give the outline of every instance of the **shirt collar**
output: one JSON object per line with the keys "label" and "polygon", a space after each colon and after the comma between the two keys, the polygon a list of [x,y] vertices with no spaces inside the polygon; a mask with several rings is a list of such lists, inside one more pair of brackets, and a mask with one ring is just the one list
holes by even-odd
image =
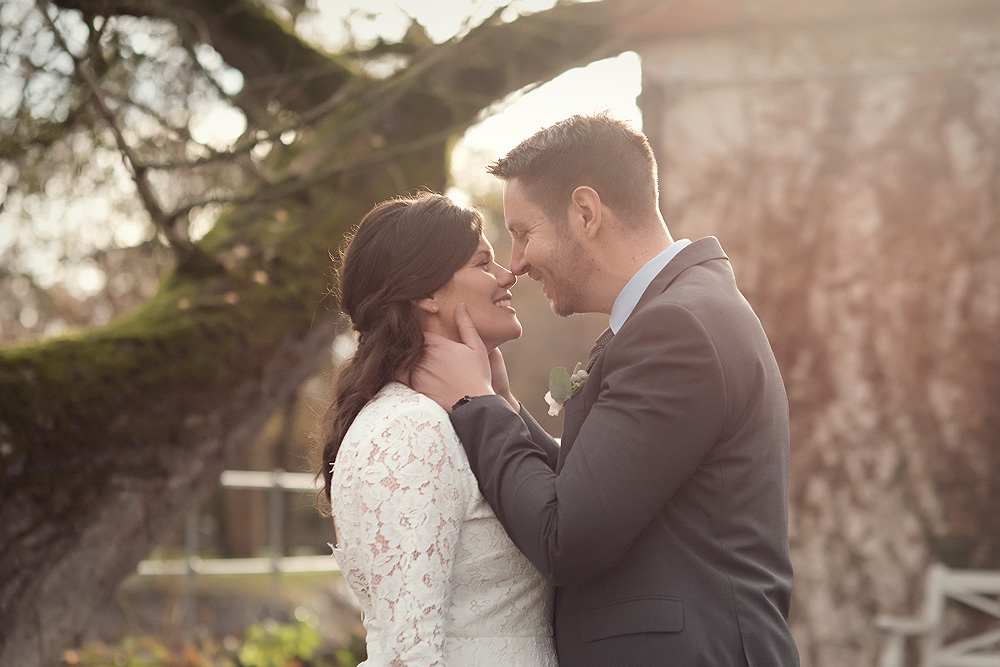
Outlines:
{"label": "shirt collar", "polygon": [[631,314],[645,291],[653,280],[682,249],[691,244],[690,239],[680,239],[674,242],[639,269],[620,292],[613,305],[610,316],[610,328],[616,334]]}

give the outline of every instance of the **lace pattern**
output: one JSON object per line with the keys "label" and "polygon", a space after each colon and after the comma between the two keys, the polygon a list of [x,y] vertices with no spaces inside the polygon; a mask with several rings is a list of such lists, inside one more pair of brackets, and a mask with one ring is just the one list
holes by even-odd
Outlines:
{"label": "lace pattern", "polygon": [[463,449],[444,410],[428,398],[399,383],[390,383],[359,414],[342,444],[333,473],[331,501],[339,541],[333,552],[364,613],[370,666],[507,665],[530,667],[557,667],[551,629],[552,589],[513,545],[481,495]]}

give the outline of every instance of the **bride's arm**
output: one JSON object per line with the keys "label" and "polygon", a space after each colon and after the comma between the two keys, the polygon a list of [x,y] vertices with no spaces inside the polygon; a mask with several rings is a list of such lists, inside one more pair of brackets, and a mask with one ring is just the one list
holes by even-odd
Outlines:
{"label": "bride's arm", "polygon": [[371,467],[379,472],[368,476],[364,493],[370,503],[365,514],[372,523],[365,532],[373,537],[374,560],[371,581],[371,597],[375,617],[381,627],[389,665],[444,666],[445,631],[444,624],[450,597],[450,577],[460,529],[470,491],[456,467],[455,453],[461,449],[444,412],[432,404],[399,412],[380,434],[381,441],[375,445],[377,459]]}

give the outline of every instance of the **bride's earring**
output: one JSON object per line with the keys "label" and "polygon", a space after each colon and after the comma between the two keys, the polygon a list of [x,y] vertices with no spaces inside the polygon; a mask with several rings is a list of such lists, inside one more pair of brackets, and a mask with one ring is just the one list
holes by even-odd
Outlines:
{"label": "bride's earring", "polygon": [[431,296],[422,298],[415,302],[418,307],[419,308],[427,313],[434,314],[438,313],[438,305],[435,301],[435,298],[432,294]]}

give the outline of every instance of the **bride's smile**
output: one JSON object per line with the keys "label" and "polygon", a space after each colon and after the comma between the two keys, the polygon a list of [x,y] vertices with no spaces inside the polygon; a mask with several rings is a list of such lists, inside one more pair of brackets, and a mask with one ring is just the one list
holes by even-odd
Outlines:
{"label": "bride's smile", "polygon": [[488,350],[521,336],[521,325],[511,304],[512,297],[510,289],[516,282],[516,276],[497,262],[489,241],[483,236],[472,256],[464,266],[455,272],[451,280],[429,297],[418,301],[421,312],[424,329],[443,335],[455,341],[461,341],[455,318],[455,312],[459,303],[465,303],[469,315]]}

